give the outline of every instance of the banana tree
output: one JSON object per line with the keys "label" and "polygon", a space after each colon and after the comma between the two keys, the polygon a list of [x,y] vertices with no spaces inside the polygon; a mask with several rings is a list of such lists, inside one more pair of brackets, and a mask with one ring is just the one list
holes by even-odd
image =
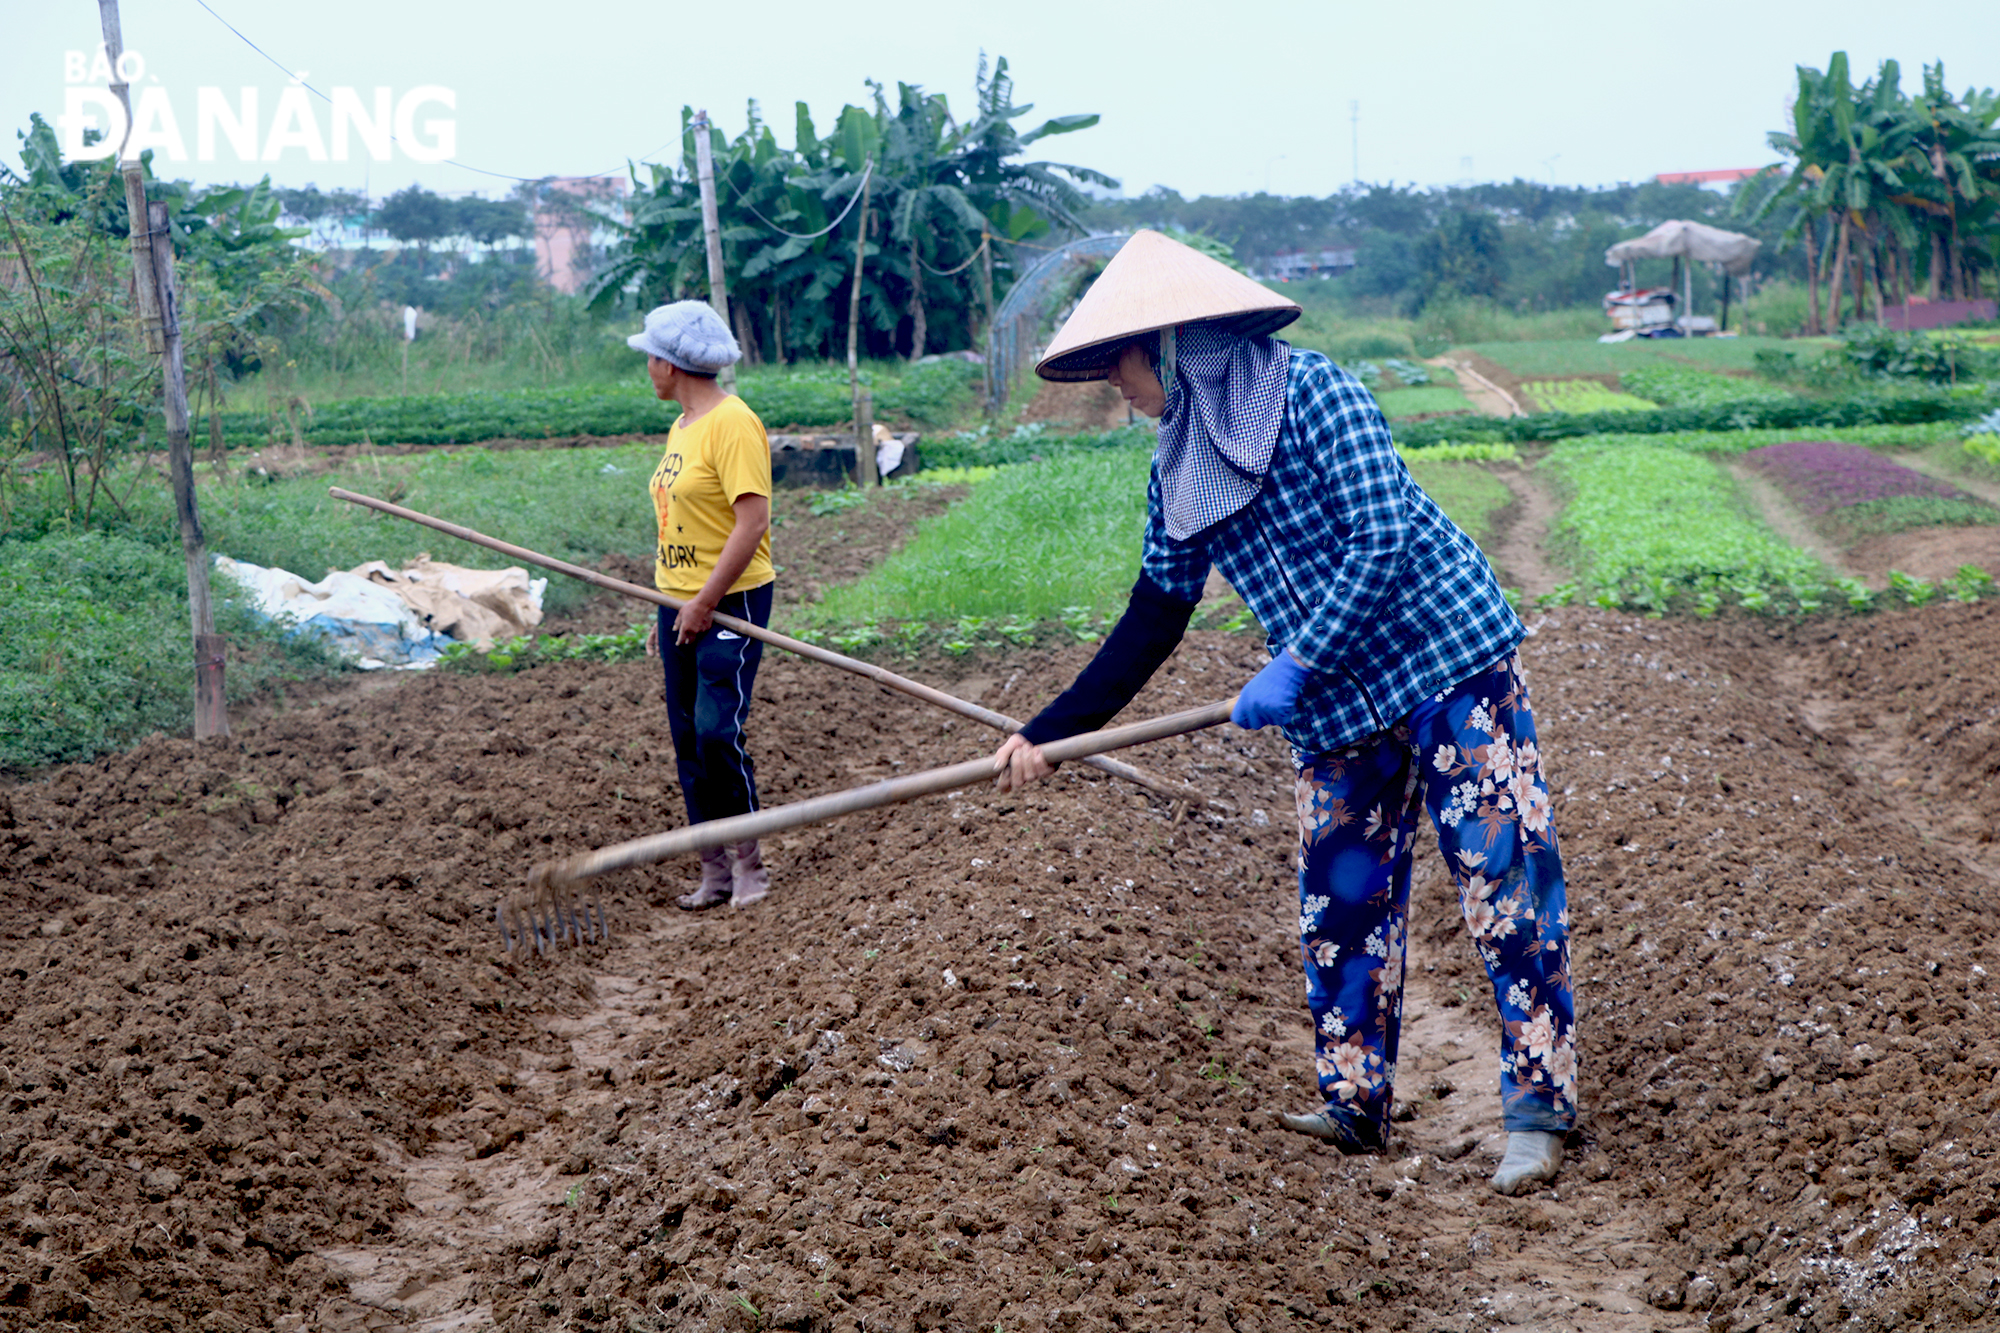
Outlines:
{"label": "banana tree", "polygon": [[[768,342],[777,359],[827,354],[849,331],[870,355],[894,354],[908,327],[908,355],[917,359],[938,336],[971,342],[981,306],[990,308],[994,257],[1005,275],[1006,254],[985,240],[1020,241],[1058,227],[1082,229],[1083,183],[1116,184],[1085,166],[1019,160],[1026,147],[1042,138],[1095,125],[1095,115],[1058,117],[1024,134],[1013,123],[1032,109],[1011,105],[1012,83],[1003,58],[989,75],[983,57],[976,82],[977,115],[969,122],[956,121],[944,96],[899,83],[893,106],[880,84],[871,83],[873,107],[845,106],[829,133],[821,135],[803,103],[796,108],[794,148],[783,150],[752,104],[746,131],[730,140],[711,130],[724,257],[740,337],[749,353]],[[594,305],[628,301],[638,305],[706,292],[706,270],[691,152],[679,164],[650,167],[628,219],[606,222],[620,235],[612,261],[593,286]],[[866,180],[867,202],[855,198]]]}

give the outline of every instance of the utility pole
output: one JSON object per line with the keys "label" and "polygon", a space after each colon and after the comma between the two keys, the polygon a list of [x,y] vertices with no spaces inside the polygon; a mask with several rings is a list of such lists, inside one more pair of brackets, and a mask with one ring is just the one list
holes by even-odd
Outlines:
{"label": "utility pole", "polygon": [[[709,303],[726,328],[731,328],[725,273],[719,229],[719,211],[716,197],[709,118],[704,108],[697,112],[692,123],[694,133],[699,187],[710,287]],[[719,386],[726,394],[736,392],[736,375],[734,365],[722,368],[717,378]]]}
{"label": "utility pole", "polygon": [[858,382],[858,343],[861,297],[872,173],[864,168],[857,235],[854,275],[851,287],[847,355],[856,432],[857,478],[863,486],[872,486],[878,481],[872,437],[872,402]]}
{"label": "utility pole", "polygon": [[[196,677],[194,733],[197,740],[229,735],[224,686],[226,639],[215,633],[209,583],[209,566],[193,480],[190,420],[186,391],[182,340],[175,297],[172,245],[167,204],[147,202],[142,164],[120,145],[120,167],[127,201],[137,303],[148,350],[162,358],[165,415],[168,439],[169,471],[186,562]],[[107,57],[114,75],[111,90],[124,108],[128,143],[132,120],[129,90],[117,70],[123,53],[118,0],[100,0],[100,16]]]}
{"label": "utility pole", "polygon": [[1350,112],[1352,139],[1352,176],[1354,186],[1358,188],[1359,184],[1358,155],[1358,127],[1359,105],[1358,99],[1353,99],[1350,104]]}

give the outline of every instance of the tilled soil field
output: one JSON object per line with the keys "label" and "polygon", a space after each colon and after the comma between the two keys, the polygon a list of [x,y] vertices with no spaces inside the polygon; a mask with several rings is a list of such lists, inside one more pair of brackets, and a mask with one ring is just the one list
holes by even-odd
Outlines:
{"label": "tilled soil field", "polygon": [[[607,879],[613,942],[540,960],[502,954],[491,908],[539,860],[678,825],[681,814],[652,666],[558,666],[511,678],[432,675],[249,720],[224,744],[165,739],[0,792],[0,1327],[123,1329],[1493,1329],[1983,1328],[2000,1319],[2000,983],[1991,927],[2000,785],[2000,603],[1782,626],[1672,623],[1573,608],[1533,617],[1527,660],[1569,869],[1586,1113],[1555,1188],[1508,1200],[1484,1187],[1500,1148],[1492,1008],[1434,853],[1419,866],[1397,1138],[1384,1159],[1343,1159],[1268,1122],[1315,1100],[1297,954],[1290,763],[1277,737],[1222,729],[1127,756],[1217,797],[1189,810],[1074,766],[1025,796],[978,789],[788,834],[767,844],[775,892],[754,910],[687,917],[670,907],[692,863]],[[768,805],[990,751],[993,735],[824,668],[770,656],[749,733]],[[1231,694],[1262,656],[1248,636],[1194,634],[1130,713],[1148,716]],[[1088,657],[1076,647],[1026,649],[931,677],[1004,712],[1028,715]]]}

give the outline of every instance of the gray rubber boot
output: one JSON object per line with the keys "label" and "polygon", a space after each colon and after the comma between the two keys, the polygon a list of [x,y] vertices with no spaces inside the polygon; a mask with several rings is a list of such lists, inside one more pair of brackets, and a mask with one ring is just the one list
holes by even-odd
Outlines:
{"label": "gray rubber boot", "polygon": [[761,900],[768,895],[769,875],[762,862],[758,843],[753,840],[728,847],[733,889],[730,898],[731,907],[745,907]]}
{"label": "gray rubber boot", "polygon": [[727,849],[713,848],[701,852],[702,875],[697,890],[677,898],[676,903],[682,910],[695,911],[710,908],[730,901],[732,892],[732,877],[731,862]]}
{"label": "gray rubber boot", "polygon": [[1370,1155],[1383,1153],[1386,1148],[1386,1142],[1381,1132],[1371,1120],[1358,1116],[1329,1109],[1302,1114],[1274,1111],[1275,1119],[1283,1128],[1323,1139],[1345,1155]]}
{"label": "gray rubber boot", "polygon": [[1506,1154],[1491,1181],[1493,1189],[1504,1195],[1517,1195],[1555,1178],[1561,1165],[1564,1136],[1559,1132],[1509,1132]]}

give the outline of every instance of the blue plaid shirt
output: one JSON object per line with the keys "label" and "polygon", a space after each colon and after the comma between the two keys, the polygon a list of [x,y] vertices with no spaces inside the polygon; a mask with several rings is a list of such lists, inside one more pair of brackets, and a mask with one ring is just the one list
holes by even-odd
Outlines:
{"label": "blue plaid shirt", "polygon": [[1243,510],[1180,543],[1164,532],[1157,469],[1150,485],[1142,573],[1168,595],[1186,602],[1198,601],[1211,565],[1222,573],[1266,629],[1272,655],[1286,648],[1315,674],[1302,691],[1286,738],[1307,754],[1324,753],[1388,728],[1420,701],[1505,658],[1524,637],[1523,625],[1506,602],[1486,557],[1415,482],[1393,447],[1386,421],[1366,388],[1320,353],[1292,350],[1285,417],[1262,490]]}

